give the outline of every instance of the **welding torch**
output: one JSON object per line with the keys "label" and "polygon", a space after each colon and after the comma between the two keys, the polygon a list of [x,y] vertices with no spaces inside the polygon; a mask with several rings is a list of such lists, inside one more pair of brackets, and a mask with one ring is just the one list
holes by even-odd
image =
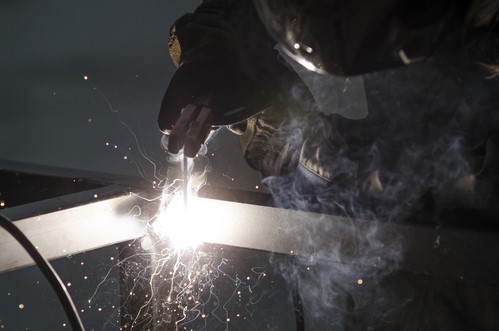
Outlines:
{"label": "welding torch", "polygon": [[187,104],[181,111],[181,113],[172,130],[168,131],[169,135],[167,150],[173,154],[178,154],[181,149],[184,148],[184,157],[194,158],[197,154],[210,133],[213,121],[213,111],[209,108],[201,105]]}
{"label": "welding torch", "polygon": [[187,104],[181,111],[180,115],[172,129],[166,132],[168,136],[167,148],[169,153],[177,155],[183,148],[183,181],[184,203],[184,207],[187,211],[188,183],[188,165],[187,158],[194,158],[208,137],[210,133],[213,121],[213,112],[209,107],[193,104]]}

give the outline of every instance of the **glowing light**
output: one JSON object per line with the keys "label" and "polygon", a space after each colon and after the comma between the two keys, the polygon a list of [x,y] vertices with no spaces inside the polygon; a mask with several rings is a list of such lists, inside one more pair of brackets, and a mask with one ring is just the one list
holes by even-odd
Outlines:
{"label": "glowing light", "polygon": [[19,310],[20,309],[24,309],[25,308],[24,303],[23,305],[22,303],[18,305]]}
{"label": "glowing light", "polygon": [[94,198],[98,198],[98,194],[94,194],[93,196]]}
{"label": "glowing light", "polygon": [[82,77],[85,79],[83,80],[88,80],[88,76],[86,75]]}
{"label": "glowing light", "polygon": [[216,225],[217,215],[216,211],[210,211],[203,208],[196,207],[196,199],[189,198],[189,208],[186,210],[183,203],[183,196],[180,194],[175,196],[168,206],[161,211],[156,222],[152,225],[154,230],[160,237],[167,237],[176,249],[192,248],[196,247],[203,242],[203,238],[211,237],[218,227]]}
{"label": "glowing light", "polygon": [[72,284],[69,282],[67,283],[67,287],[71,287]]}
{"label": "glowing light", "polygon": [[5,205],[5,201],[0,201],[0,207],[5,207],[6,203]]}
{"label": "glowing light", "polygon": [[362,279],[358,279],[357,282],[358,285],[362,285],[363,284],[363,280]]}
{"label": "glowing light", "polygon": [[129,159],[128,158],[126,155],[122,158],[125,160]]}

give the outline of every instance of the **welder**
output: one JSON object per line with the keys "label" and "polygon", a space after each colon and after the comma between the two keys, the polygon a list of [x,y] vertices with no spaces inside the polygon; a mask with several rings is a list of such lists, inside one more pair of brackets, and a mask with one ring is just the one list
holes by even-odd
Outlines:
{"label": "welder", "polygon": [[[159,128],[170,137],[169,151],[176,153],[184,146],[186,155],[194,157],[212,127],[227,126],[239,136],[243,153],[249,164],[261,172],[277,206],[323,212],[341,213],[347,216],[368,219],[398,220],[424,214],[424,220],[440,217],[440,211],[458,207],[490,212],[499,202],[499,0],[422,0],[313,0],[206,0],[193,12],[178,19],[170,31],[170,54],[178,68],[166,91],[159,116]],[[391,301],[401,303],[390,307],[380,329],[423,329],[444,330],[493,329],[497,327],[495,289],[479,284],[465,286],[458,282],[430,283],[424,276],[401,280],[394,275],[392,284],[398,284]],[[342,321],[344,329],[367,329],[373,327],[368,317],[350,305],[350,317]]]}
{"label": "welder", "polygon": [[175,154],[185,145],[185,154],[194,158],[211,128],[226,125],[239,136],[244,155],[250,165],[263,174],[264,182],[274,195],[277,204],[322,212],[339,207],[345,213],[359,212],[363,218],[377,217],[389,210],[391,218],[418,208],[426,195],[444,205],[457,204],[485,205],[494,203],[496,197],[499,119],[497,110],[499,85],[498,2],[482,0],[454,1],[445,0],[429,1],[396,0],[366,1],[206,0],[192,13],[183,16],[170,28],[170,55],[178,68],[166,91],[159,116],[159,128],[170,137],[168,149]]}

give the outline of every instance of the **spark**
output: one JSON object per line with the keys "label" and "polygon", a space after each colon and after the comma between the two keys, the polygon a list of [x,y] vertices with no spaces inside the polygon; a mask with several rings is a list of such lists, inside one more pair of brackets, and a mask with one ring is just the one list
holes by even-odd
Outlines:
{"label": "spark", "polygon": [[232,181],[234,181],[234,178],[224,173],[222,173],[222,176],[227,178],[228,179]]}
{"label": "spark", "polygon": [[[231,321],[228,307],[235,301],[241,302],[242,286],[252,293],[264,275],[264,268],[252,270],[251,277],[246,274],[242,280],[236,275],[230,275],[234,272],[227,264],[227,259],[218,256],[224,253],[223,248],[217,247],[207,253],[200,245],[205,238],[214,238],[225,231],[219,231],[227,227],[217,216],[216,211],[199,204],[200,200],[194,196],[203,182],[198,175],[189,173],[188,180],[181,181],[182,175],[168,186],[165,180],[151,181],[155,187],[161,188],[162,194],[153,200],[161,202],[158,213],[148,220],[147,234],[127,245],[134,253],[124,258],[120,258],[99,283],[88,303],[93,302],[99,290],[104,288],[113,269],[118,267],[126,276],[130,285],[122,290],[130,296],[130,300],[141,300],[141,306],[133,313],[127,312],[125,306],[112,308],[114,312],[127,320],[127,329],[146,329],[166,327],[175,330],[191,329],[197,319],[212,319],[224,324]],[[236,285],[219,298],[220,289],[214,287],[218,278],[226,279],[229,284]],[[189,195],[188,208],[185,208],[185,197]],[[184,170],[192,169],[192,165],[184,166]],[[152,311],[157,316],[162,319],[153,319]],[[256,304],[258,300],[250,302]],[[102,307],[97,310],[102,311]]]}

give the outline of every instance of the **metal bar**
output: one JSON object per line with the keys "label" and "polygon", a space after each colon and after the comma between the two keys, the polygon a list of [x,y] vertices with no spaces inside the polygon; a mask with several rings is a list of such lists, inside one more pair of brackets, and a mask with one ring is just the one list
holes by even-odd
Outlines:
{"label": "metal bar", "polygon": [[189,204],[188,220],[175,216],[181,204],[172,202],[164,216],[159,218],[158,222],[165,222],[165,230],[181,229],[178,233],[170,232],[173,236],[189,236],[189,240],[268,251],[279,253],[298,255],[313,260],[323,260],[339,263],[363,265],[375,262],[381,268],[391,261],[386,260],[395,258],[403,270],[440,277],[479,280],[494,284],[499,283],[499,257],[496,253],[499,248],[499,234],[443,228],[438,229],[410,224],[401,224],[367,221],[342,217],[216,200],[191,197]]}
{"label": "metal bar", "polygon": [[[182,198],[174,199],[165,210],[158,211],[159,203],[151,203],[133,196],[124,196],[69,209],[20,220],[16,223],[49,259],[76,253],[139,237],[145,233],[146,222],[158,213],[154,226],[157,230],[175,241],[219,244],[300,256],[307,259],[362,266],[374,262],[382,268],[387,260],[394,257],[393,249],[398,249],[400,268],[411,272],[441,277],[482,281],[492,284],[499,283],[499,256],[495,253],[499,247],[499,234],[474,231],[442,228],[438,229],[410,224],[399,224],[369,221],[238,203],[197,197],[191,197],[186,218],[183,208]],[[21,251],[14,240],[2,232],[0,236],[0,272],[26,266],[32,262]]]}
{"label": "metal bar", "polygon": [[[34,244],[46,259],[53,259],[71,255],[139,237],[144,233],[146,225],[143,215],[139,216],[141,211],[140,200],[134,196],[126,195],[92,203],[81,206],[22,219],[14,222],[20,229]],[[31,258],[11,236],[4,231],[0,231],[0,273],[34,264]],[[16,214],[11,210],[9,214]],[[10,210],[4,210],[5,214]]]}
{"label": "metal bar", "polygon": [[101,182],[107,184],[114,184],[126,186],[138,187],[148,189],[151,187],[151,183],[139,176],[134,176],[97,172],[88,170],[74,169],[36,164],[19,162],[0,159],[0,170],[15,172],[19,172],[29,174],[46,176],[67,178],[84,179],[91,180],[95,182]]}

